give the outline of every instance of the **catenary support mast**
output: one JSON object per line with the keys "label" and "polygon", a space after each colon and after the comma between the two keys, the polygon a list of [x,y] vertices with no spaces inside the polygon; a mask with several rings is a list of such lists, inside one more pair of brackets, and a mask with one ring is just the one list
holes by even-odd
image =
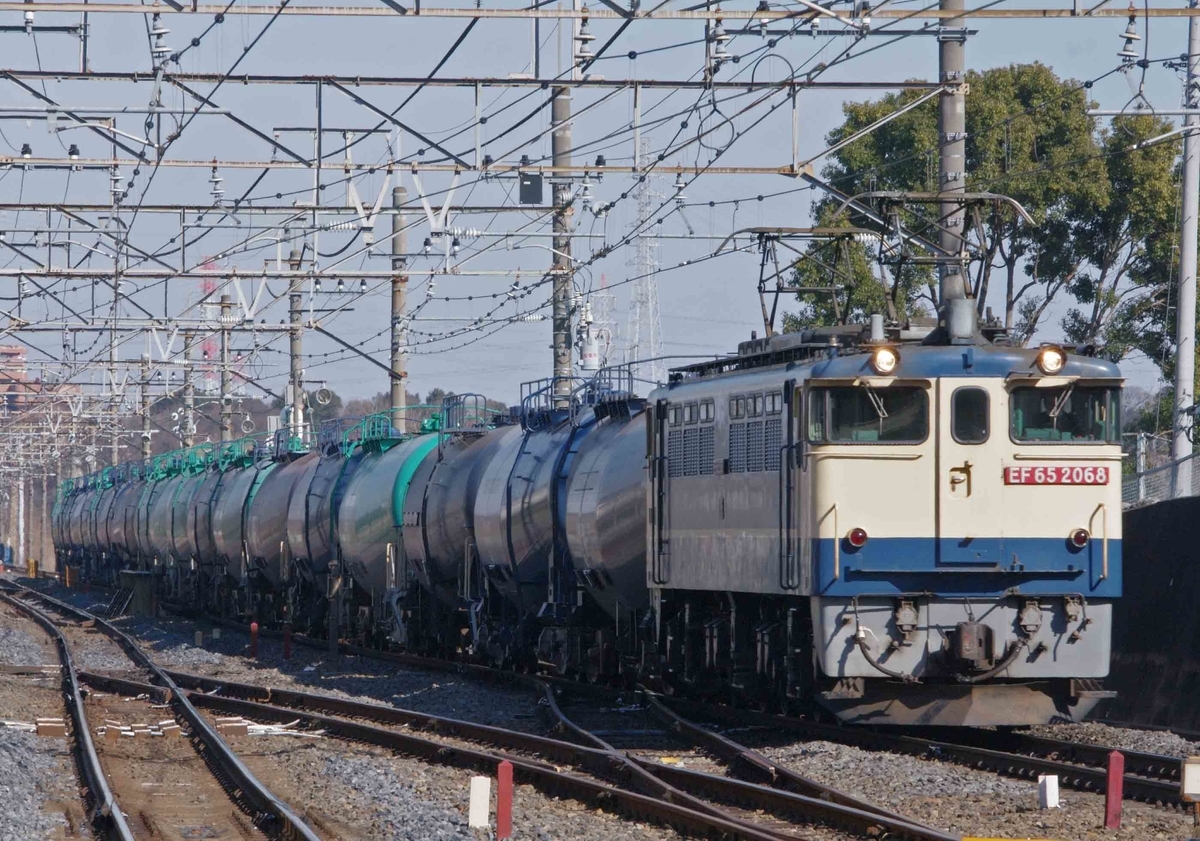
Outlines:
{"label": "catenary support mast", "polygon": [[[939,206],[939,246],[948,257],[940,265],[941,321],[950,341],[972,342],[976,329],[975,303],[969,296],[963,259],[965,204],[952,196],[966,192],[965,18],[955,17],[945,20],[939,36],[939,59],[940,83],[948,87],[939,96],[939,190],[945,198]],[[942,12],[952,13],[965,9],[964,0],[940,0]]]}
{"label": "catenary support mast", "polygon": [[408,277],[407,272],[407,249],[406,218],[402,210],[407,201],[407,191],[403,186],[392,189],[392,205],[395,212],[392,217],[391,266],[393,274],[391,282],[391,372],[390,393],[391,425],[400,432],[405,432],[406,387],[406,357],[407,333],[405,317]]}
{"label": "catenary support mast", "polygon": [[[1184,150],[1180,279],[1177,316],[1177,351],[1175,381],[1175,416],[1171,456],[1177,461],[1193,454],[1191,430],[1195,418],[1183,414],[1195,405],[1196,304],[1198,216],[1200,212],[1200,117],[1193,113],[1185,117],[1185,125],[1191,129],[1185,133]],[[1195,16],[1189,18],[1189,32],[1184,104],[1186,110],[1200,109],[1200,23]],[[1193,466],[1190,461],[1176,464],[1174,496],[1191,495],[1193,484]],[[1200,7],[1198,0],[1189,0],[1189,7],[1194,10]]]}

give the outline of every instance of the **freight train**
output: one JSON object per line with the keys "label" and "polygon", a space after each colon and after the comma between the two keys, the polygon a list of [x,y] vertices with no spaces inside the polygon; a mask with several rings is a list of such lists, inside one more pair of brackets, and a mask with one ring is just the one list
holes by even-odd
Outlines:
{"label": "freight train", "polygon": [[373,644],[603,681],[637,682],[675,692],[795,709],[817,705],[845,721],[887,724],[1012,725],[1081,718],[1105,693],[1114,601],[1122,595],[1120,373],[1085,347],[1008,347],[1002,333],[939,343],[874,319],[870,323],[750,339],[731,355],[673,369],[667,382],[640,398],[627,368],[605,369],[590,378],[529,383],[518,406],[497,414],[477,395],[454,396],[418,430],[401,433],[386,414],[325,425],[314,442],[287,433],[200,446],[63,482],[52,525],[56,548],[89,579],[112,579],[121,568],[153,570],[164,599]]}

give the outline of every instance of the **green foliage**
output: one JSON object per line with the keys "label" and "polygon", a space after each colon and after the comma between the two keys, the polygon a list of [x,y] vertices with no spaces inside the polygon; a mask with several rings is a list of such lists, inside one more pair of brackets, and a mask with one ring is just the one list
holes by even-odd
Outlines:
{"label": "green foliage", "polygon": [[1078,239],[1089,267],[1073,291],[1081,306],[1072,310],[1063,324],[1070,338],[1103,339],[1109,356],[1116,360],[1137,349],[1157,363],[1164,377],[1173,378],[1176,317],[1175,292],[1179,270],[1179,213],[1181,170],[1175,165],[1180,143],[1168,141],[1129,152],[1131,146],[1169,131],[1170,123],[1148,116],[1115,119],[1112,132],[1104,138],[1110,177],[1114,185],[1114,199],[1108,206],[1083,215]]}
{"label": "green foliage", "polygon": [[[1087,115],[1087,91],[1075,81],[1059,79],[1049,67],[1035,62],[967,74],[967,191],[1003,194],[1016,200],[1035,221],[1029,226],[1004,202],[975,206],[966,223],[978,246],[967,269],[981,315],[992,303],[1016,340],[1026,342],[1041,325],[1051,303],[1068,293],[1077,303],[1062,324],[1068,340],[1109,344],[1109,355],[1118,358],[1133,347],[1157,355],[1171,339],[1162,316],[1165,278],[1170,274],[1172,215],[1177,204],[1172,167],[1179,146],[1167,142],[1130,153],[1129,146],[1168,130],[1162,121],[1145,115],[1115,120],[1112,131],[1102,133]],[[903,321],[938,306],[936,280],[927,265],[892,264],[883,280],[871,268],[880,255],[859,244],[813,243],[796,267],[794,281],[799,291],[800,311],[784,320],[787,328],[859,320],[874,311]],[[937,192],[937,100],[931,100],[901,115],[833,154],[823,176],[851,196],[874,191]],[[844,106],[845,122],[826,137],[831,145],[874,124],[920,97],[916,90]],[[937,240],[936,204],[909,204],[897,210],[903,223],[916,234]],[[813,206],[818,225],[866,225],[851,213],[834,220],[836,201],[824,197]],[[837,294],[814,288],[838,286]]]}

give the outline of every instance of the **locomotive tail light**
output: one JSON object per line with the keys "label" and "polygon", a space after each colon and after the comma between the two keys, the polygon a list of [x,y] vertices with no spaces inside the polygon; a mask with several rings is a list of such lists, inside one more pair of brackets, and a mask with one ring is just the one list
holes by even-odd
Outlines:
{"label": "locomotive tail light", "polygon": [[847,536],[847,540],[850,545],[856,549],[864,546],[868,540],[868,534],[864,529],[856,527],[850,530]]}
{"label": "locomotive tail light", "polygon": [[881,375],[889,375],[893,373],[897,367],[900,360],[899,352],[894,348],[885,346],[876,349],[871,355],[870,364],[874,371]]}
{"label": "locomotive tail light", "polygon": [[1072,546],[1079,549],[1083,548],[1090,542],[1090,534],[1087,529],[1079,528],[1072,532],[1069,539]]}
{"label": "locomotive tail light", "polygon": [[1060,373],[1066,365],[1067,354],[1061,347],[1054,345],[1049,345],[1042,348],[1037,357],[1036,363],[1039,369],[1046,375],[1055,375]]}

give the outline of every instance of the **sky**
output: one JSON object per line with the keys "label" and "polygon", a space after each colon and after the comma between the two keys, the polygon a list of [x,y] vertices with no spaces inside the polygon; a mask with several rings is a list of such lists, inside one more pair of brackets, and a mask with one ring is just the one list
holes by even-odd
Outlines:
{"label": "sky", "polygon": [[[452,201],[509,208],[504,212],[451,214],[461,247],[453,261],[464,273],[433,278],[425,274],[438,260],[419,253],[429,230],[415,197],[426,191],[436,211],[452,181],[450,173],[426,172],[417,181],[402,167],[397,176],[414,201],[409,238],[413,334],[408,364],[410,390],[477,391],[512,404],[523,383],[550,375],[548,286],[539,284],[551,259],[548,217],[514,206],[515,181],[462,172]],[[676,210],[674,175],[651,176],[649,184],[663,207],[655,245],[663,353],[682,357],[729,352],[763,325],[756,290],[759,257],[752,249],[716,248],[732,231],[753,226],[807,225],[814,191],[789,176],[704,174],[684,187],[684,213]],[[462,19],[280,17],[260,36],[268,17],[237,14],[236,1],[221,25],[207,17],[163,16],[172,50],[199,39],[180,59],[183,71],[298,74],[427,75],[466,25]],[[643,134],[654,153],[709,128],[707,136],[663,163],[702,166],[722,147],[719,164],[779,166],[791,163],[791,111],[780,95],[744,115],[735,112],[757,96],[743,93],[714,107],[704,92],[647,90],[642,94]],[[1124,18],[1061,20],[975,20],[966,50],[969,69],[1041,60],[1063,77],[1090,80],[1115,68]],[[616,202],[606,218],[576,214],[577,293],[599,313],[610,291],[614,360],[621,358],[636,267],[633,245],[595,256],[621,239],[637,221],[636,182],[630,175],[612,173],[589,184],[597,204]],[[702,22],[664,21],[632,25],[590,70],[609,79],[693,79],[703,65]],[[312,86],[240,85],[234,77],[210,95],[215,103],[297,151],[313,152],[316,103]],[[547,158],[551,148],[543,91],[482,89],[482,151],[500,161]],[[170,250],[180,231],[177,215],[132,212],[134,205],[211,201],[211,170],[162,167],[138,173],[122,214],[140,247]],[[320,293],[306,288],[305,306],[323,328],[386,364],[389,324],[387,283],[372,277],[367,294],[337,292],[329,279]],[[576,158],[628,165],[633,157],[631,92],[589,91],[574,94]],[[532,35],[530,22],[486,19],[473,28],[438,76],[530,73]],[[472,160],[475,146],[475,92],[469,88],[428,87],[405,104],[400,116],[414,130]],[[718,78],[783,78],[795,68],[831,60],[850,38],[801,35],[781,40],[768,58],[763,38],[748,34],[732,38],[728,50],[747,59],[724,68]],[[909,37],[837,65],[822,80],[888,82],[937,78],[937,44],[932,37]],[[252,249],[244,246],[255,218],[229,216],[186,253],[189,265],[210,257],[220,267],[259,271],[305,236],[294,231],[278,246],[278,230],[261,232]],[[387,374],[320,334],[305,333],[305,381],[330,386],[349,400],[387,390]],[[69,201],[108,203],[107,171],[0,171],[0,203]],[[193,118],[169,150],[169,159],[263,161],[271,156],[268,145],[220,114]],[[92,15],[91,70],[149,70],[146,25],[141,15]],[[44,117],[0,120],[0,156],[30,144],[36,157],[65,155],[66,144],[77,143],[84,159],[105,157],[111,148],[85,129],[52,133]],[[0,33],[0,64],[11,69],[77,70],[79,43],[69,35]],[[880,90],[803,90],[798,98],[801,160],[821,154],[826,134],[840,122],[843,102],[879,97]],[[310,171],[276,169],[257,182],[261,169],[225,167],[219,171],[226,198],[246,193],[276,205],[312,199]],[[51,79],[33,86],[61,104],[92,107],[146,104],[152,85]],[[356,232],[324,230],[305,239],[321,255],[318,267],[383,271],[389,267],[387,244],[367,252]],[[199,280],[159,281],[143,278],[128,282],[124,293],[151,313],[198,313]],[[286,343],[267,333],[238,338],[247,376],[278,392],[286,379]],[[1186,51],[1185,19],[1139,19],[1140,48],[1154,59]],[[412,158],[424,144],[412,135],[379,134],[354,145],[356,163]],[[342,92],[322,93],[323,125],[362,129],[379,121]],[[1156,108],[1178,108],[1182,82],[1177,74],[1156,64],[1146,73],[1144,94]],[[1101,108],[1125,107],[1141,77],[1116,73],[1091,89]],[[106,298],[84,279],[60,283],[60,295],[80,312]],[[254,317],[273,325],[286,315],[286,282],[267,281],[263,299],[279,301]],[[411,89],[362,86],[354,91],[388,112],[400,105]],[[561,67],[554,21],[541,23],[543,78]],[[0,215],[0,229],[32,239],[39,215],[11,210]],[[347,202],[339,155],[322,174],[325,202]],[[1133,358],[1123,365],[1131,382],[1151,389],[1158,375],[1151,361]],[[355,179],[355,189],[369,208],[384,183],[382,171]],[[0,104],[29,106],[34,96],[6,81]],[[60,317],[61,306],[28,300],[23,318]],[[155,349],[148,338],[134,335],[121,345],[123,359]],[[60,356],[58,335],[29,336],[47,357]],[[1057,306],[1036,339],[1055,339],[1065,306]],[[597,47],[616,30],[616,21],[592,21]],[[493,311],[506,321],[447,336]],[[71,339],[78,359],[97,352],[87,335]],[[74,16],[38,12],[38,25],[75,23]],[[191,101],[167,86],[162,103],[182,109]],[[138,136],[142,116],[126,115],[117,125]],[[340,148],[341,135],[326,133],[323,149]],[[20,265],[17,256],[0,253],[0,267]],[[4,24],[20,24],[20,13],[2,13]],[[0,283],[12,298],[16,281],[6,276]],[[386,218],[374,232],[379,239],[389,232]],[[867,39],[869,49],[889,39]]]}

